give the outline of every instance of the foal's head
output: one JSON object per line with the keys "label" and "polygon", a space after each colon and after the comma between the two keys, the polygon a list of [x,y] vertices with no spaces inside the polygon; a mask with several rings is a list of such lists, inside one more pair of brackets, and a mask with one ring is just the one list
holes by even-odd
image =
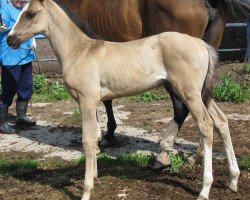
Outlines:
{"label": "foal's head", "polygon": [[30,2],[24,7],[20,16],[12,30],[10,32],[8,36],[7,41],[10,47],[15,48],[17,48],[24,42],[35,35],[40,34],[40,33],[44,34],[48,31],[48,27],[49,17],[50,17],[45,8],[47,1],[48,0],[30,0]]}

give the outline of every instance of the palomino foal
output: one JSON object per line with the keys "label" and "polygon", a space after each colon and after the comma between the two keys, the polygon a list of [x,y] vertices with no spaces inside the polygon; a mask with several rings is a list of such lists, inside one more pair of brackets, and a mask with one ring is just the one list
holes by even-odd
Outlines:
{"label": "palomino foal", "polygon": [[131,42],[121,43],[115,43],[91,39],[81,32],[58,5],[51,0],[31,0],[22,14],[19,21],[9,34],[8,39],[8,43],[11,47],[16,48],[23,42],[37,34],[43,33],[49,40],[53,50],[59,61],[62,67],[64,82],[73,98],[78,102],[82,116],[83,145],[86,159],[84,190],[82,200],[88,200],[94,185],[94,178],[97,178],[97,171],[96,148],[98,140],[100,140],[100,129],[97,121],[96,112],[97,107],[100,101],[126,96],[138,94],[161,85],[165,86],[169,84],[173,87],[174,91],[182,100],[188,108],[196,121],[199,129],[205,153],[203,182],[203,187],[198,199],[208,199],[209,191],[213,181],[212,170],[212,154],[213,128],[217,131],[221,137],[225,146],[231,178],[229,187],[236,192],[239,174],[239,171],[232,144],[228,127],[227,119],[212,99],[205,100],[204,95],[211,82],[214,67],[217,57],[215,51],[209,46],[201,40],[183,34],[172,32],[165,33]]}

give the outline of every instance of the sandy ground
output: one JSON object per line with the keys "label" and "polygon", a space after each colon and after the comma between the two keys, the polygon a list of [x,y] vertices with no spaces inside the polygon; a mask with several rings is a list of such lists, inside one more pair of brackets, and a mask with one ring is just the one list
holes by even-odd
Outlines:
{"label": "sandy ground", "polygon": [[[0,134],[0,152],[9,152],[13,151],[24,152],[42,153],[45,157],[60,157],[65,160],[71,160],[78,159],[82,155],[81,140],[81,134],[77,134],[73,130],[60,127],[59,123],[46,121],[42,120],[44,116],[36,115],[37,123],[36,127],[26,130],[19,130],[17,134]],[[162,133],[154,131],[152,134],[146,134],[147,131],[143,128],[135,127],[124,123],[124,121],[129,119],[131,112],[122,110],[124,109],[124,105],[118,105],[114,107],[114,111],[116,118],[118,127],[116,131],[116,135],[118,139],[118,145],[111,148],[104,149],[103,151],[111,156],[116,156],[122,154],[136,153],[151,154],[155,154],[159,153],[159,146],[158,144],[161,139]],[[174,153],[181,151],[187,153],[193,153],[198,147],[198,142],[192,142],[177,136],[173,150]],[[105,130],[107,121],[104,106],[99,106],[98,111],[98,117],[101,128],[101,130]],[[231,113],[227,115],[230,120],[239,121],[250,121],[250,114]],[[50,109],[50,106],[57,106],[50,103],[33,103],[31,110],[38,109],[45,110]],[[59,110],[64,117],[73,117],[73,111],[68,110],[68,111]],[[168,117],[159,120],[155,120],[155,122],[162,123],[167,125],[173,117]],[[214,155],[218,157],[223,157],[223,155],[215,151]],[[188,121],[193,117],[189,116],[186,121]],[[65,104],[70,106],[70,101]],[[157,107],[157,103],[152,105]]]}

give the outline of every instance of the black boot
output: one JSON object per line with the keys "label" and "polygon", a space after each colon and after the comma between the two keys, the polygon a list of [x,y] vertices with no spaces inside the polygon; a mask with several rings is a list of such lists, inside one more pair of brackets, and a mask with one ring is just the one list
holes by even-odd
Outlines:
{"label": "black boot", "polygon": [[12,134],[16,132],[16,130],[12,128],[11,127],[8,123],[8,108],[0,108],[0,132],[7,134]]}
{"label": "black boot", "polygon": [[28,103],[28,101],[17,101],[16,104],[16,112],[17,114],[16,125],[27,126],[35,126],[36,124],[36,122],[29,120],[26,115],[27,111]]}

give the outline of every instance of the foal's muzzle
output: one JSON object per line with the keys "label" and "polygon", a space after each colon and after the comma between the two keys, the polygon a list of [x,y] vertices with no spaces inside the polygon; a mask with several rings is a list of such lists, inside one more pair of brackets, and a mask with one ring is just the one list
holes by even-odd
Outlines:
{"label": "foal's muzzle", "polygon": [[7,43],[11,48],[15,49],[19,48],[21,44],[21,41],[22,40],[18,39],[17,35],[13,34],[12,35],[8,35],[7,39]]}

